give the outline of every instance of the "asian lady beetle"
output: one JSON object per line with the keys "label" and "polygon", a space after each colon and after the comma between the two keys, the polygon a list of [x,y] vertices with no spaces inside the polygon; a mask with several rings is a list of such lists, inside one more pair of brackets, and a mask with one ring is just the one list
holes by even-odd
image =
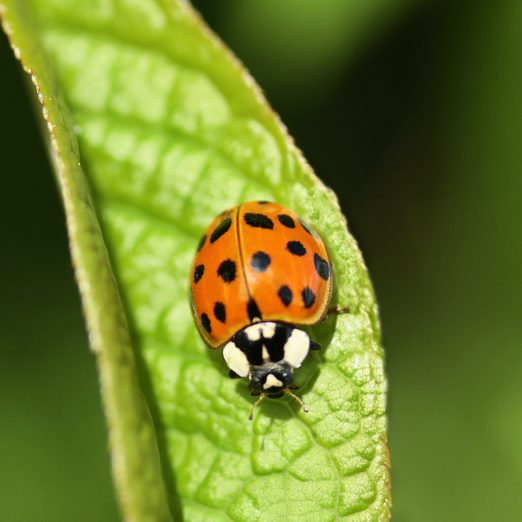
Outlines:
{"label": "asian lady beetle", "polygon": [[276,397],[286,393],[302,403],[290,390],[297,388],[293,383],[293,370],[299,368],[311,349],[319,349],[320,345],[311,340],[306,332],[295,325],[314,325],[326,316],[332,292],[332,269],[328,254],[321,238],[294,213],[278,204],[263,202],[249,202],[225,211],[212,222],[199,243],[191,272],[191,287],[192,307],[197,327],[202,337],[211,348],[223,347],[223,356],[230,370],[230,376],[249,378],[255,395],[260,396],[254,407],[267,396]]}

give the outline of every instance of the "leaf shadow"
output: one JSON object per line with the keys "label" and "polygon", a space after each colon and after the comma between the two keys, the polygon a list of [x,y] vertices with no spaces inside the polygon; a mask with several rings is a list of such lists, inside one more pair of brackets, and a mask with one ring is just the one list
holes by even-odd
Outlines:
{"label": "leaf shadow", "polygon": [[144,358],[143,344],[131,314],[129,311],[131,308],[124,289],[121,285],[119,289],[123,307],[125,311],[130,335],[134,352],[139,381],[151,415],[154,426],[160,460],[161,469],[166,488],[166,492],[169,508],[173,519],[177,522],[184,522],[181,499],[178,490],[176,477],[173,469],[169,464],[168,444],[165,436],[166,432],[165,426],[151,380],[151,375],[147,368],[146,362]]}

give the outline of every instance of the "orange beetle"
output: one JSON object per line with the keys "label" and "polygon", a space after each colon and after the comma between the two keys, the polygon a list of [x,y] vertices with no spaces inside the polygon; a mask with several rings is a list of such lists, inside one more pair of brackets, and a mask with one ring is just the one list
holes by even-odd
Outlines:
{"label": "orange beetle", "polygon": [[333,286],[331,264],[324,244],[320,237],[293,212],[276,203],[260,202],[249,202],[225,211],[212,222],[201,239],[191,270],[191,292],[193,313],[199,332],[208,345],[213,348],[223,347],[223,356],[230,369],[230,377],[246,377],[250,379],[254,394],[260,395],[259,403],[266,395],[279,396],[286,392],[301,402],[288,390],[293,389],[293,370],[301,365],[311,349],[319,349],[320,345],[310,340],[309,335],[295,326],[317,324],[327,313]]}

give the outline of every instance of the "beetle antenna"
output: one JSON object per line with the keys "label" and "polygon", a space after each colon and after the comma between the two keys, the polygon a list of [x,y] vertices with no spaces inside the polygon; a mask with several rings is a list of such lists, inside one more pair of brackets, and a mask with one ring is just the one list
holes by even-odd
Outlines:
{"label": "beetle antenna", "polygon": [[252,406],[249,416],[249,420],[253,420],[255,408],[256,409],[259,405],[266,397],[266,394],[262,393]]}
{"label": "beetle antenna", "polygon": [[298,396],[293,393],[287,388],[284,391],[284,393],[292,397],[294,400],[300,404],[304,412],[307,413],[309,412],[309,408]]}

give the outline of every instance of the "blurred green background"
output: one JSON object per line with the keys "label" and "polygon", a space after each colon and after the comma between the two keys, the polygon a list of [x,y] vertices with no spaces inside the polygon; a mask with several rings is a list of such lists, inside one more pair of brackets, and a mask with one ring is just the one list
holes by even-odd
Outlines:
{"label": "blurred green background", "polygon": [[[370,269],[380,305],[390,386],[389,414],[395,522],[518,521],[522,515],[522,67],[522,2],[504,1],[478,6],[407,0],[348,1],[276,0],[198,0],[195,6],[248,67],[322,179],[335,189]],[[1,193],[2,251],[0,258],[0,520],[8,522],[115,521],[119,517],[112,490],[94,360],[89,353],[67,247],[63,215],[23,77],[3,37],[0,41]]]}

